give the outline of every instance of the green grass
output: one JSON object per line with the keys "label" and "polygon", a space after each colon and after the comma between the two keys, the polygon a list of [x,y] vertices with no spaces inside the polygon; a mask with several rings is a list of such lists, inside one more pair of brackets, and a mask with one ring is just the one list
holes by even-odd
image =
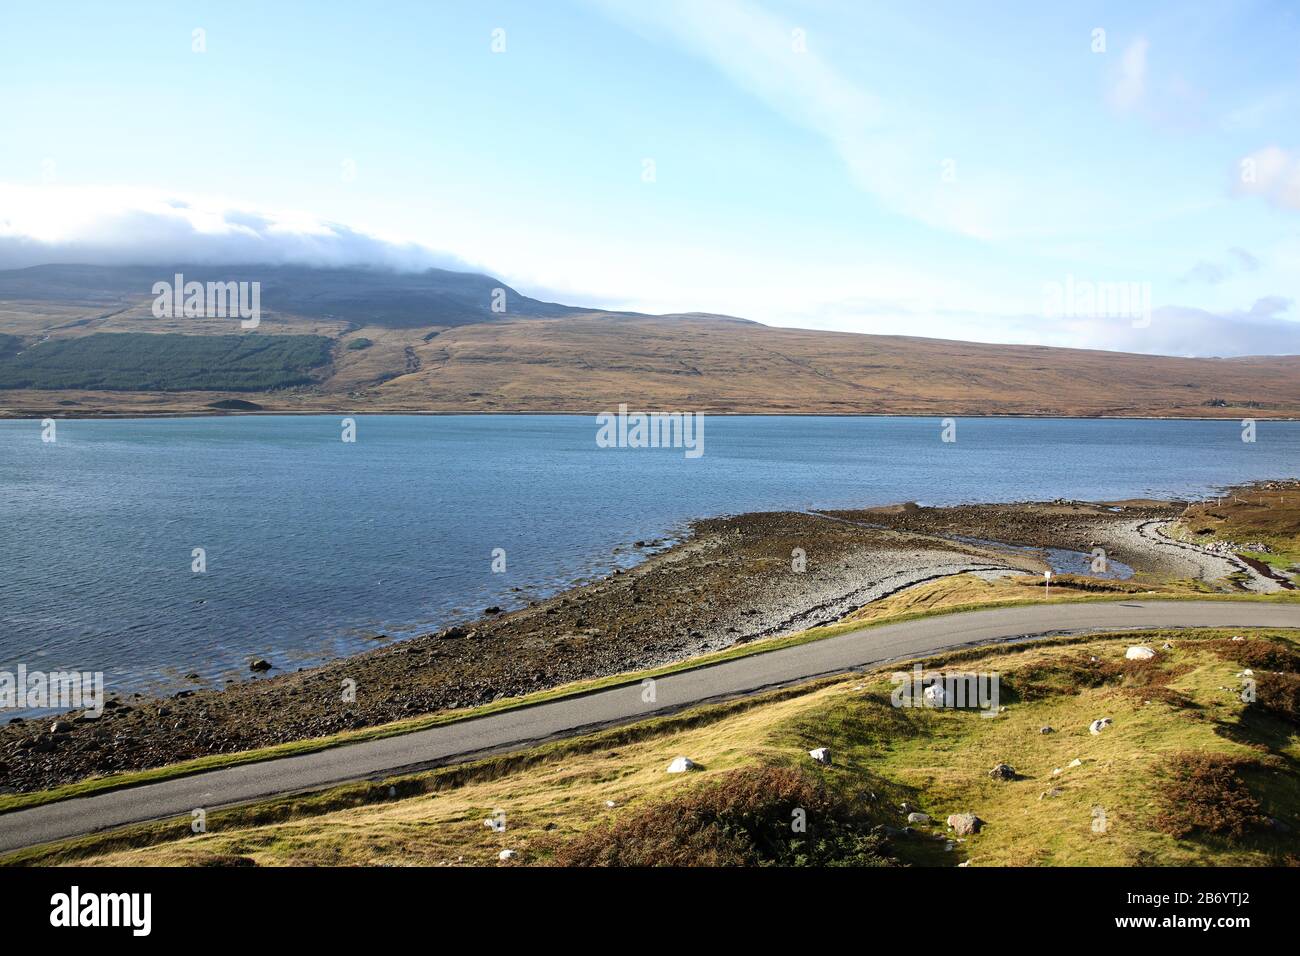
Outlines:
{"label": "green grass", "polygon": [[1259,552],[1247,551],[1242,551],[1241,554],[1281,571],[1285,571],[1294,568],[1300,568],[1300,552],[1290,551]]}
{"label": "green grass", "polygon": [[[332,340],[318,335],[279,335],[256,333],[221,335],[192,335],[169,333],[96,333],[85,337],[47,341],[16,355],[0,358],[0,388],[66,389],[147,391],[172,390],[260,391],[311,383],[310,370],[329,362]],[[0,356],[4,356],[4,343],[0,342]]]}

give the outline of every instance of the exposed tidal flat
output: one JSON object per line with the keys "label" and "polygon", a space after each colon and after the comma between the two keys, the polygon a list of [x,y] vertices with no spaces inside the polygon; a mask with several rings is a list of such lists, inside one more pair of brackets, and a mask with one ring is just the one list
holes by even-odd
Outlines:
{"label": "exposed tidal flat", "polygon": [[[695,519],[760,511],[859,508],[911,500],[934,505],[1025,500],[1195,497],[1235,483],[1291,474],[1300,458],[1300,423],[1260,421],[1255,443],[1244,443],[1236,422],[1043,419],[958,419],[953,442],[944,442],[939,418],[709,417],[703,456],[688,460],[679,449],[601,448],[595,416],[356,416],[356,442],[342,442],[341,416],[59,421],[56,442],[44,443],[38,421],[0,421],[0,572],[0,667],[24,663],[104,671],[109,686],[129,691],[170,686],[197,672],[210,687],[245,677],[250,657],[301,667],[367,648],[375,635],[406,638],[477,617],[484,607],[518,608],[577,582],[637,564],[647,551],[634,543],[676,540]],[[194,573],[194,549],[203,549],[205,571]]]}

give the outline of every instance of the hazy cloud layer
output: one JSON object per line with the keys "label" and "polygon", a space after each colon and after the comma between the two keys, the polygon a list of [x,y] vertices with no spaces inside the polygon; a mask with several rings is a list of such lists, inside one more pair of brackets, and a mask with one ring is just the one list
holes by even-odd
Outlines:
{"label": "hazy cloud layer", "polygon": [[210,264],[291,264],[311,266],[365,266],[412,272],[432,267],[474,271],[472,266],[453,256],[411,243],[393,242],[339,224],[297,214],[268,211],[215,199],[171,195],[143,190],[89,187],[27,187],[0,184],[0,268],[17,268],[47,263],[116,265],[188,262]]}
{"label": "hazy cloud layer", "polygon": [[1009,314],[943,309],[918,308],[881,301],[860,299],[826,304],[794,324],[827,329],[1004,343],[1015,343],[1178,356],[1217,357],[1300,354],[1300,322],[1292,318],[1293,302],[1280,296],[1261,297],[1249,309],[1221,312],[1177,305],[1152,308],[1149,322],[1121,316],[1050,316],[1039,314]]}
{"label": "hazy cloud layer", "polygon": [[1258,300],[1247,310],[1216,312],[1193,307],[1173,305],[1154,308],[1149,326],[1139,327],[1125,319],[1095,319],[1077,323],[1073,330],[1087,347],[1165,355],[1222,356],[1300,354],[1300,323],[1292,317],[1292,301],[1271,295]]}

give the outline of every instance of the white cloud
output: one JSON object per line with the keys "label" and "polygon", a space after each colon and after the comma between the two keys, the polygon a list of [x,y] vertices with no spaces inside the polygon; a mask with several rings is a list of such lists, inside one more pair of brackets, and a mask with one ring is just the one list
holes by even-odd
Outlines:
{"label": "white cloud", "polygon": [[985,169],[977,182],[974,172],[962,170],[960,189],[942,181],[946,157],[934,143],[933,125],[898,104],[888,104],[818,55],[814,35],[799,53],[792,48],[792,33],[797,27],[748,0],[716,0],[707,4],[689,0],[644,3],[639,0],[591,0],[598,7],[621,22],[644,31],[666,33],[691,54],[707,62],[737,86],[792,122],[818,134],[833,146],[858,187],[878,198],[888,210],[940,229],[982,239],[996,238],[1008,232],[1007,212],[1018,207],[1016,184]]}
{"label": "white cloud", "polygon": [[1144,37],[1138,37],[1126,47],[1120,59],[1119,69],[1110,90],[1110,100],[1116,108],[1126,111],[1133,109],[1140,104],[1145,94],[1147,77],[1147,54],[1150,42]]}
{"label": "white cloud", "polygon": [[1270,146],[1252,153],[1241,160],[1236,190],[1239,194],[1259,196],[1274,206],[1289,210],[1300,211],[1300,155],[1277,146]]}
{"label": "white cloud", "polygon": [[369,266],[409,272],[434,267],[467,270],[473,268],[453,256],[413,243],[391,240],[303,214],[268,210],[220,199],[132,188],[46,185],[29,186],[0,183],[0,268],[15,268],[46,263],[117,264],[189,263],[218,264],[292,264],[312,266]]}

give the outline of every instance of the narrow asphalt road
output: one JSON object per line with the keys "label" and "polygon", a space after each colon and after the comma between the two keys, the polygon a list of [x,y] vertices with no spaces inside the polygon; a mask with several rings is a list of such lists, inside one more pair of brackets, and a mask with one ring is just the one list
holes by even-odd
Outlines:
{"label": "narrow asphalt road", "polygon": [[211,808],[440,764],[632,721],[710,701],[968,645],[1099,630],[1165,627],[1300,627],[1300,605],[1202,601],[1153,601],[1025,606],[942,615],[860,630],[796,647],[751,656],[658,678],[654,703],[644,703],[639,683],[554,701],[393,737],[332,748],[320,752],[239,766],[0,815],[0,852],[149,820],[189,814],[196,808]]}

